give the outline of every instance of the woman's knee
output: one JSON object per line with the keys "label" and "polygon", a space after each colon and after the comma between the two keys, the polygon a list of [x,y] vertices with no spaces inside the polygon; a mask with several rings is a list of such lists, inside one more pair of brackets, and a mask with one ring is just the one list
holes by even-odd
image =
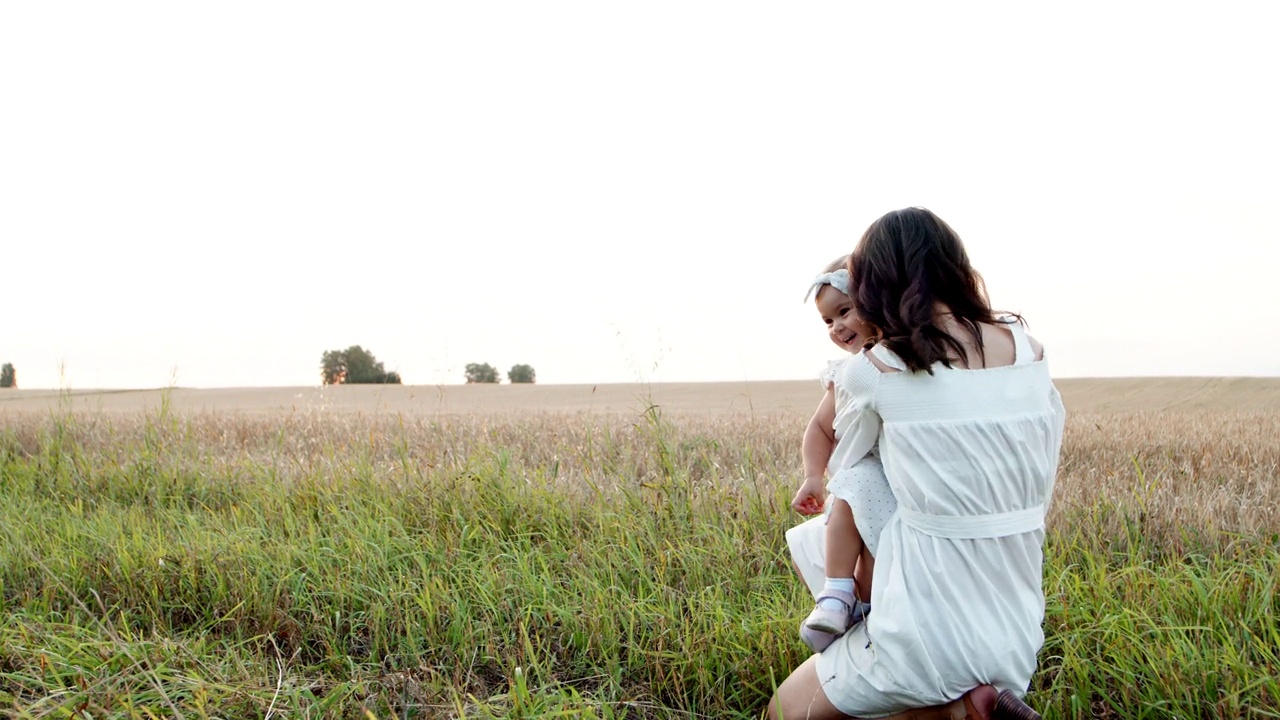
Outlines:
{"label": "woman's knee", "polygon": [[785,697],[781,691],[772,698],[768,708],[767,720],[803,720],[806,716],[806,710],[803,706]]}
{"label": "woman's knee", "polygon": [[772,720],[837,720],[849,717],[839,711],[830,703],[819,681],[816,666],[817,656],[811,656],[794,671],[780,684],[768,706],[768,717]]}
{"label": "woman's knee", "polygon": [[850,718],[834,708],[818,690],[821,697],[821,703],[815,698],[785,697],[780,691],[771,701],[768,708],[768,720],[844,720]]}

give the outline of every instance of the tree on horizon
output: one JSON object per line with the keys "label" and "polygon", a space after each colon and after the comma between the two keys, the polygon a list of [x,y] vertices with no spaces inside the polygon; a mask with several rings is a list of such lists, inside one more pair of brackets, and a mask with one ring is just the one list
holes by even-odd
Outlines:
{"label": "tree on horizon", "polygon": [[386,371],[383,362],[377,361],[372,353],[356,344],[344,350],[331,350],[323,352],[321,364],[322,383],[326,385],[339,384],[402,384],[402,379],[398,373]]}
{"label": "tree on horizon", "polygon": [[508,381],[514,384],[519,383],[525,383],[532,384],[536,382],[536,373],[533,367],[527,364],[516,364],[508,371]]}
{"label": "tree on horizon", "polygon": [[484,383],[492,384],[501,382],[501,377],[497,369],[488,363],[470,363],[466,365],[464,375],[467,384]]}
{"label": "tree on horizon", "polygon": [[17,388],[16,371],[12,363],[5,362],[0,368],[0,388]]}

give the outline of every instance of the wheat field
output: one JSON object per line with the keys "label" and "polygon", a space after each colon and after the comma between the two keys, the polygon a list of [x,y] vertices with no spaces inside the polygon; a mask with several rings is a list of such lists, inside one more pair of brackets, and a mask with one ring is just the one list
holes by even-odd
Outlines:
{"label": "wheat field", "polygon": [[[805,657],[794,628],[808,610],[804,590],[790,572],[781,533],[797,520],[787,505],[799,477],[799,436],[820,390],[815,382],[699,385],[418,387],[43,393],[0,394],[0,712],[9,717],[755,718],[779,679]],[[1029,700],[1048,717],[1280,717],[1280,580],[1280,410],[1280,380],[1244,379],[1059,380],[1070,413],[1046,546],[1046,641]]]}
{"label": "wheat field", "polygon": [[[129,390],[0,390],[0,413],[61,410],[116,412],[154,410],[163,404],[174,410],[272,414],[309,411],[451,415],[568,412],[603,414],[635,412],[656,403],[669,413],[718,415],[723,413],[756,415],[811,412],[822,394],[818,382],[805,380],[697,383],[521,385],[440,385],[436,386],[374,385],[197,389],[179,387]],[[1280,408],[1280,378],[1169,377],[1165,378],[1068,378],[1055,380],[1070,412],[1205,411],[1274,411]]]}

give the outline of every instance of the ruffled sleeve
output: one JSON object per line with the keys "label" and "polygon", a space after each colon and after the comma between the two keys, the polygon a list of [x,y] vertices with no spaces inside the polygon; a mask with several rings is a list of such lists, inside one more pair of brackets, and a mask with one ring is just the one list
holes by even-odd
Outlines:
{"label": "ruffled sleeve", "polygon": [[882,423],[879,415],[873,406],[880,373],[861,353],[851,357],[836,377],[836,412],[834,427],[837,443],[828,466],[830,474],[849,468],[876,448]]}
{"label": "ruffled sleeve", "polygon": [[821,384],[824,389],[830,389],[836,381],[839,376],[844,366],[850,358],[846,357],[835,360],[828,361],[826,367],[820,375],[820,380]]}

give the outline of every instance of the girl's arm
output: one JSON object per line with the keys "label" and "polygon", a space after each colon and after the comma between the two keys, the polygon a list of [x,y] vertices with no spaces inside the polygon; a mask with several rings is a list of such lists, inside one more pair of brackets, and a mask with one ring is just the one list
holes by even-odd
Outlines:
{"label": "girl's arm", "polygon": [[804,432],[802,446],[802,459],[804,480],[792,503],[793,509],[802,514],[816,514],[821,511],[824,499],[824,481],[825,471],[835,445],[834,429],[835,411],[835,399],[833,389],[829,386]]}

